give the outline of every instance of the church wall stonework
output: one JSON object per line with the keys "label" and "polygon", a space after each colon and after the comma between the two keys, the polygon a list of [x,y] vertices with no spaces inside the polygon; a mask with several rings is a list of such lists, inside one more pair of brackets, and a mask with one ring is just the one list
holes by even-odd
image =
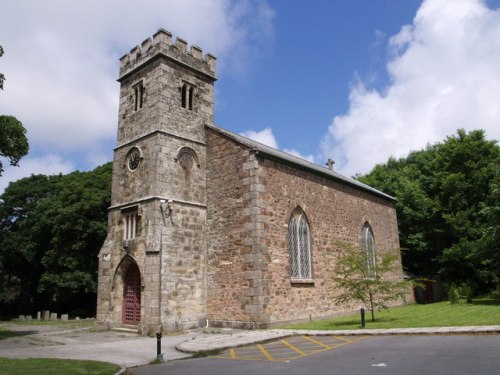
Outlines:
{"label": "church wall stonework", "polygon": [[[112,200],[108,220],[108,235],[99,255],[99,273],[97,315],[98,326],[108,328],[124,325],[124,277],[129,266],[136,263],[140,274],[140,288],[133,293],[141,297],[136,303],[140,308],[140,320],[132,322],[144,334],[156,332],[160,329],[179,330],[198,327],[206,322],[206,172],[206,150],[204,124],[213,122],[213,113],[215,70],[215,58],[207,53],[203,59],[201,49],[193,45],[188,52],[186,42],[179,38],[174,43],[169,32],[160,29],[153,37],[146,40],[121,59],[120,74],[120,105],[117,138],[113,164]],[[137,167],[130,168],[130,154],[139,153]],[[126,228],[135,227],[133,237],[127,239]],[[135,222],[127,227],[127,221],[132,212]]]}
{"label": "church wall stonework", "polygon": [[[161,330],[176,331],[208,325],[254,329],[265,328],[282,323],[331,316],[359,308],[356,302],[339,306],[334,301],[337,291],[332,281],[332,272],[340,249],[335,246],[339,240],[359,246],[363,224],[369,223],[375,236],[376,252],[399,248],[396,216],[392,198],[382,193],[325,171],[319,166],[306,166],[298,159],[289,159],[286,155],[215,127],[213,123],[215,70],[215,58],[195,46],[187,50],[187,43],[178,37],[174,44],[170,32],[161,30],[122,57],[120,65],[120,106],[116,147],[114,151],[112,197],[108,220],[108,234],[99,254],[97,328],[108,328],[131,325],[145,335]],[[312,278],[292,282],[288,241],[288,224],[292,213],[299,206],[309,222]],[[392,277],[401,278],[399,270]]]}
{"label": "church wall stonework", "polygon": [[[208,128],[207,134],[208,184],[207,192],[208,208],[208,302],[208,318],[211,325],[250,328],[264,328],[286,322],[332,316],[352,311],[362,306],[354,302],[343,305],[336,304],[334,299],[338,292],[332,280],[335,260],[341,250],[337,244],[342,241],[358,247],[361,240],[361,229],[365,223],[369,223],[374,233],[377,253],[399,248],[396,213],[393,203],[328,178],[316,175],[285,164],[273,161],[257,155],[246,147]],[[292,282],[290,275],[290,257],[288,245],[288,223],[293,210],[298,207],[304,211],[309,221],[311,238],[312,282]],[[390,277],[401,279],[403,270],[399,269]]]}
{"label": "church wall stonework", "polygon": [[251,162],[248,150],[235,143],[208,131],[207,136],[207,193],[208,211],[207,224],[208,228],[207,249],[207,309],[209,324],[216,326],[223,326],[244,325],[252,320],[252,314],[248,309],[251,298],[248,294],[253,282],[247,275],[253,271],[253,265],[249,258],[253,254],[252,242],[253,228],[250,214],[252,209],[251,202],[246,195],[250,190],[250,171],[242,167]]}
{"label": "church wall stonework", "polygon": [[[259,197],[266,205],[264,215],[268,224],[266,235],[268,242],[268,250],[271,260],[269,266],[270,301],[266,308],[272,324],[283,322],[308,320],[314,318],[333,316],[345,312],[349,312],[360,307],[356,302],[344,305],[337,305],[334,300],[338,292],[332,280],[336,258],[342,250],[339,242],[349,243],[358,248],[361,241],[361,231],[365,222],[369,223],[374,234],[377,253],[399,248],[396,213],[392,203],[327,178],[307,173],[273,161],[261,159],[262,175],[261,179],[266,188]],[[290,280],[290,257],[288,247],[288,223],[293,210],[299,206],[305,213],[309,222],[311,241],[312,282],[295,283]],[[392,277],[400,279],[403,271],[399,269]]]}

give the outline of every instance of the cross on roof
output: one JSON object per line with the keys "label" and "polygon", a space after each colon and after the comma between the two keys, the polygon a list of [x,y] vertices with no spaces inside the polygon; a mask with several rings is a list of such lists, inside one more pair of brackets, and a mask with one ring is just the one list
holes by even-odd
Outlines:
{"label": "cross on roof", "polygon": [[335,163],[335,161],[329,158],[325,164],[328,168],[329,170],[333,170],[333,166]]}

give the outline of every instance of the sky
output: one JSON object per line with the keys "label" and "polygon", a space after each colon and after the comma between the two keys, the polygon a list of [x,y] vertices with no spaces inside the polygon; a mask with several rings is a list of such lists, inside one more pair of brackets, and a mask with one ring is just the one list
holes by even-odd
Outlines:
{"label": "sky", "polygon": [[139,3],[114,0],[3,0],[0,27],[0,43],[6,52],[0,60],[0,70],[7,78],[0,95],[0,114],[17,116],[27,130],[31,153],[20,161],[20,167],[10,167],[4,159],[5,171],[0,178],[0,192],[12,181],[33,174],[53,174],[92,169],[112,159],[116,139],[119,91],[118,76],[119,58],[159,29],[163,28],[217,56],[217,81],[215,85],[215,125],[222,127],[322,165],[329,157],[336,161],[335,169],[347,176],[369,172],[376,164],[386,162],[389,157],[401,157],[451,136],[461,127],[467,130],[484,129],[488,139],[500,139],[500,0],[351,0],[347,1],[309,0],[143,0]]}

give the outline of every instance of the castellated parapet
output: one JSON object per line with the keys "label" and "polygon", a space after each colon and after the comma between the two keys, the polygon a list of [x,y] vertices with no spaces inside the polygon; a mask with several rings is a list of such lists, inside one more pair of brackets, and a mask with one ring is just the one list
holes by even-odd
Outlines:
{"label": "castellated parapet", "polygon": [[120,81],[126,77],[149,60],[157,57],[164,56],[177,62],[180,64],[195,70],[212,78],[216,78],[216,57],[210,53],[206,53],[204,58],[200,47],[193,45],[192,44],[188,52],[188,43],[181,38],[177,37],[174,44],[171,32],[160,28],[153,36],[148,38],[134,48],[120,59]]}

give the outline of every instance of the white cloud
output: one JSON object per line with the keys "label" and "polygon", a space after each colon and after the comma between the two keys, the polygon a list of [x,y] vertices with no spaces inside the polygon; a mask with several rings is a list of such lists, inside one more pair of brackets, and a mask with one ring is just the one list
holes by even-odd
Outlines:
{"label": "white cloud", "polygon": [[250,130],[240,133],[242,135],[253,140],[274,148],[278,149],[278,144],[273,133],[271,128],[265,128],[264,130],[258,131]]}
{"label": "white cloud", "polygon": [[8,186],[9,182],[17,180],[24,177],[27,177],[33,174],[39,174],[52,175],[60,173],[65,174],[75,170],[75,165],[70,162],[63,160],[59,155],[48,155],[38,158],[26,157],[21,160],[18,167],[10,166],[8,160],[3,160],[4,169],[5,169],[0,179],[0,194]]}
{"label": "white cloud", "polygon": [[[250,130],[240,133],[242,135],[253,140],[274,148],[279,149],[278,143],[273,133],[271,128],[267,127],[259,131]],[[283,151],[290,154],[309,161],[314,162],[314,155],[303,155],[295,149],[283,149]]]}
{"label": "white cloud", "polygon": [[390,56],[387,67],[391,83],[383,90],[378,91],[367,88],[365,83],[358,79],[352,86],[349,99],[350,106],[347,114],[335,117],[322,146],[324,155],[335,155],[340,170],[347,174],[368,172],[376,163],[385,162],[389,156],[404,157],[409,151],[424,148],[426,144],[441,141],[448,135],[454,134],[458,128],[486,130],[486,136],[495,139],[500,138],[500,77],[500,10],[491,10],[480,0],[427,0],[421,6],[412,24],[404,26],[399,33],[389,40]]}
{"label": "white cloud", "polygon": [[27,129],[31,149],[38,153],[50,153],[59,155],[80,168],[93,168],[95,162],[102,160],[103,151],[111,150],[115,142],[118,112],[118,58],[163,26],[190,43],[200,46],[219,57],[217,71],[240,73],[258,54],[262,39],[272,36],[273,13],[264,0],[258,2],[221,0],[144,0],[139,3],[114,0],[90,0],[82,1],[52,0],[42,1],[6,1],[2,6],[2,20],[0,24],[0,42],[6,53],[0,60],[0,70],[6,77],[4,91],[0,92],[0,114],[15,115]]}

